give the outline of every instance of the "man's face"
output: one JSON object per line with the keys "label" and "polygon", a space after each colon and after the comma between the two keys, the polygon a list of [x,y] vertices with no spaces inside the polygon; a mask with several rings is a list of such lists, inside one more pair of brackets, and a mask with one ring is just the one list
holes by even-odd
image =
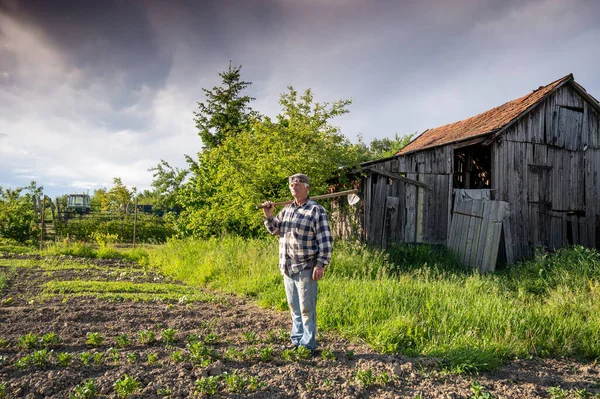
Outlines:
{"label": "man's face", "polygon": [[301,199],[301,200],[305,199],[308,195],[309,189],[308,184],[300,182],[293,180],[289,185],[292,196],[296,199]]}

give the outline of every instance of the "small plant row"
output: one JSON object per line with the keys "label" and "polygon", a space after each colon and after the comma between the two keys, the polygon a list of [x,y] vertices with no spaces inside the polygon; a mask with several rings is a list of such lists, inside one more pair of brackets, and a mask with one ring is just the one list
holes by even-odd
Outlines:
{"label": "small plant row", "polygon": [[[20,336],[16,343],[17,347],[23,349],[56,348],[62,346],[63,340],[56,333],[52,332],[43,335],[39,335],[34,333],[30,333]],[[177,343],[176,335],[177,331],[171,328],[161,330],[159,338],[154,330],[140,330],[135,338],[138,344],[150,346],[161,342],[167,346],[172,346]],[[99,347],[105,344],[106,338],[98,332],[89,332],[85,338],[85,344],[91,347]],[[119,348],[125,348],[132,345],[132,338],[126,334],[120,334],[115,337],[114,342],[115,346]],[[8,348],[12,346],[10,342],[4,338],[0,338],[0,348]],[[208,334],[204,339],[208,342],[213,342],[219,338],[212,334]]]}
{"label": "small plant row", "polygon": [[[142,387],[140,382],[133,377],[126,374],[113,383],[113,388],[114,392],[118,398],[128,398],[140,391]],[[94,379],[91,378],[84,381],[73,389],[70,394],[70,399],[91,399],[96,397],[99,392]]]}
{"label": "small plant row", "polygon": [[[160,336],[153,330],[146,329],[138,331],[136,335],[132,337],[125,334],[116,335],[112,346],[119,348],[125,348],[131,346],[134,341],[141,345],[146,345],[150,346],[161,343],[167,346],[173,346],[181,341],[177,338],[177,331],[172,328],[168,328],[160,330]],[[31,332],[19,337],[16,343],[17,348],[28,349],[51,348],[59,348],[64,341],[56,333],[52,332],[42,335]],[[220,341],[219,335],[213,332],[209,332],[201,336],[197,334],[191,333],[184,339],[189,343],[193,343],[201,341],[207,344],[214,344]],[[91,347],[100,347],[106,344],[106,339],[100,332],[88,332],[85,338],[85,344]],[[287,340],[287,333],[284,329],[276,332],[270,331],[264,342],[275,342]],[[253,330],[242,334],[243,340],[251,344],[259,342],[257,334]],[[0,336],[0,349],[12,347],[12,344],[7,340]]]}
{"label": "small plant row", "polygon": [[196,380],[195,385],[195,393],[211,396],[223,391],[241,394],[260,390],[266,386],[266,383],[262,382],[255,376],[249,376],[245,373],[224,373],[219,376],[207,376]]}

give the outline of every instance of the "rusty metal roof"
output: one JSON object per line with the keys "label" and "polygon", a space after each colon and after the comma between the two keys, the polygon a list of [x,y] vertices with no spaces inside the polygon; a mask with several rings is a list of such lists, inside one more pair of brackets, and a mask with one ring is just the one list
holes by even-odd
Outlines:
{"label": "rusty metal roof", "polygon": [[557,88],[568,81],[573,79],[573,75],[571,74],[564,77],[538,89],[524,96],[467,119],[428,130],[423,133],[396,154],[400,155],[420,150],[439,146],[487,135],[498,131],[511,122],[524,114]]}

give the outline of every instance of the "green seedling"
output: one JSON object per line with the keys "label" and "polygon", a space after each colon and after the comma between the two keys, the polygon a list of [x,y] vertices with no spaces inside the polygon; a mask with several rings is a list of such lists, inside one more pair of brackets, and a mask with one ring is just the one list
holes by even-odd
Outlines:
{"label": "green seedling", "polygon": [[204,338],[204,342],[208,344],[213,344],[218,343],[220,338],[217,333],[212,332],[207,334],[206,334]]}
{"label": "green seedling", "polygon": [[82,354],[81,352],[80,359],[81,361],[84,366],[89,366],[92,359],[92,354],[88,352],[83,352]]}
{"label": "green seedling", "polygon": [[363,370],[360,370],[356,371],[355,376],[355,380],[358,384],[359,385],[364,388],[367,388],[375,384],[376,380],[376,378],[373,373],[371,369],[367,369]]}
{"label": "green seedling", "polygon": [[113,386],[116,394],[118,398],[129,398],[135,393],[140,390],[141,386],[140,382],[139,382],[134,378],[126,374],[120,379],[116,380]]}
{"label": "green seedling", "polygon": [[286,361],[294,361],[296,358],[295,350],[289,349],[281,351],[281,355],[282,359]]}
{"label": "green seedling", "polygon": [[131,341],[127,335],[128,334],[119,334],[115,339],[116,344],[118,348],[126,348],[130,346],[131,342]]}
{"label": "green seedling", "polygon": [[559,386],[554,386],[556,387],[551,387],[547,389],[547,393],[549,394],[551,399],[563,399],[568,397],[569,396],[569,392],[568,391],[563,389]]}
{"label": "green seedling", "polygon": [[326,349],[323,349],[321,353],[321,357],[324,359],[329,360],[335,360],[336,357],[334,352],[331,351]]}
{"label": "green seedling", "polygon": [[225,373],[224,378],[225,384],[228,390],[233,393],[244,393],[246,390],[249,384],[248,378],[244,375],[239,375],[235,373]]}
{"label": "green seedling", "polygon": [[138,332],[138,342],[143,345],[153,345],[156,341],[156,335],[154,331],[152,330],[142,330]]}
{"label": "green seedling", "polygon": [[133,364],[137,362],[138,358],[137,359],[137,354],[133,352],[127,354],[127,361],[131,364]]}
{"label": "green seedling", "polygon": [[493,395],[489,392],[485,391],[483,386],[479,383],[480,382],[476,380],[474,381],[473,381],[470,388],[473,393],[472,399],[493,399]]}
{"label": "green seedling", "polygon": [[86,337],[86,341],[85,343],[90,346],[97,347],[101,346],[104,341],[104,337],[98,332],[93,332],[95,333],[88,333]]}
{"label": "green seedling", "polygon": [[98,353],[94,353],[93,358],[94,364],[97,365],[101,365],[103,362],[104,358],[104,354],[100,352],[96,352]]}
{"label": "green seedling", "polygon": [[161,339],[165,345],[170,346],[176,343],[176,337],[175,339],[176,332],[177,331],[172,328],[168,328],[161,331]]}
{"label": "green seedling", "polygon": [[273,343],[277,341],[278,339],[277,334],[273,331],[269,331],[267,335],[267,341]]}
{"label": "green seedling", "polygon": [[252,331],[246,331],[248,332],[244,332],[242,335],[245,341],[251,344],[255,343],[257,340],[257,336],[256,332]]}
{"label": "green seedling", "polygon": [[158,353],[148,353],[147,358],[147,363],[151,365],[153,365],[157,363],[158,357]]}
{"label": "green seedling", "polygon": [[182,351],[178,350],[177,351],[171,352],[170,355],[171,360],[176,363],[182,362],[184,361],[184,357],[182,353]]}
{"label": "green seedling", "polygon": [[248,380],[248,385],[251,391],[259,390],[266,386],[266,383],[260,381],[257,376],[250,376]]}
{"label": "green seedling", "polygon": [[214,350],[210,348],[202,342],[198,342],[196,343],[187,345],[187,348],[190,353],[189,358],[195,365],[199,365],[203,367],[209,364],[214,360],[218,358],[218,354]]}
{"label": "green seedling", "polygon": [[9,305],[13,304],[14,300],[12,297],[7,297],[9,298],[6,298],[1,301],[1,305],[4,306],[11,306]]}
{"label": "green seedling", "polygon": [[207,377],[203,377],[195,381],[195,393],[210,396],[217,394],[219,390],[219,376],[209,376]]}
{"label": "green seedling", "polygon": [[392,381],[392,376],[386,372],[383,372],[377,376],[376,379],[376,383],[380,384],[381,385],[386,385]]}
{"label": "green seedling", "polygon": [[586,399],[591,397],[593,395],[584,388],[580,389],[574,389],[573,391],[575,395],[576,398],[581,399]]}
{"label": "green seedling", "polygon": [[9,341],[5,339],[0,338],[0,348],[8,348],[10,345]]}
{"label": "green seedling", "polygon": [[51,332],[46,334],[41,337],[41,342],[42,346],[47,347],[54,347],[59,346],[62,341],[60,337],[55,333]]}
{"label": "green seedling", "polygon": [[93,378],[89,378],[74,388],[72,393],[70,395],[70,399],[91,399],[96,397],[98,391],[95,385],[95,382]]}
{"label": "green seedling", "polygon": [[32,354],[32,358],[33,364],[39,367],[43,367],[49,364],[51,352],[46,348],[39,350],[35,350]]}
{"label": "green seedling", "polygon": [[356,353],[352,350],[347,350],[345,353],[346,357],[348,360],[352,360],[354,358],[355,354]]}
{"label": "green seedling", "polygon": [[309,359],[312,354],[312,353],[308,348],[301,346],[300,346],[296,349],[295,354],[296,352],[296,358],[299,360],[304,360]]}
{"label": "green seedling", "polygon": [[229,361],[242,360],[247,360],[245,359],[246,353],[234,347],[230,347],[225,351],[224,356],[224,358]]}
{"label": "green seedling", "polygon": [[109,356],[115,365],[118,364],[118,363],[120,359],[120,354],[117,348],[109,348],[107,352]]}
{"label": "green seedling", "polygon": [[7,384],[6,382],[2,382],[1,384],[0,382],[0,398],[2,398],[6,397],[6,390]]}
{"label": "green seedling", "polygon": [[245,359],[249,359],[253,358],[257,356],[259,352],[257,348],[253,346],[247,348],[243,351],[244,357]]}
{"label": "green seedling", "polygon": [[39,337],[37,334],[31,333],[26,334],[28,335],[20,336],[18,342],[18,346],[24,349],[33,349],[39,346]]}
{"label": "green seedling", "polygon": [[57,364],[62,367],[68,367],[71,363],[73,358],[72,354],[66,352],[62,352],[57,354]]}
{"label": "green seedling", "polygon": [[191,333],[187,336],[186,340],[188,344],[194,344],[198,342],[202,341],[200,336],[197,334]]}
{"label": "green seedling", "polygon": [[276,335],[277,333],[277,338],[281,341],[288,341],[289,339],[289,332],[283,329],[278,329]]}
{"label": "green seedling", "polygon": [[169,387],[165,387],[157,390],[157,395],[160,396],[164,397],[167,396],[171,396],[172,392],[170,388]]}
{"label": "green seedling", "polygon": [[273,356],[273,350],[271,347],[267,347],[260,350],[259,356],[260,360],[264,362],[268,362],[272,360]]}
{"label": "green seedling", "polygon": [[33,360],[31,355],[27,355],[19,359],[17,359],[14,363],[14,367],[19,370],[25,369],[29,367],[33,364]]}

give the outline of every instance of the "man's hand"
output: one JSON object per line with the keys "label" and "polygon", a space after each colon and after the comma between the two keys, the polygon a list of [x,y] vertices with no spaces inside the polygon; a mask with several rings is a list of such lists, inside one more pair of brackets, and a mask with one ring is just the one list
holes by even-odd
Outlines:
{"label": "man's hand", "polygon": [[272,217],[274,209],[274,205],[273,202],[269,201],[267,201],[262,204],[263,206],[262,210],[263,210],[265,217],[268,218]]}
{"label": "man's hand", "polygon": [[324,268],[319,266],[315,266],[313,270],[312,279],[317,281],[321,279],[324,275]]}

